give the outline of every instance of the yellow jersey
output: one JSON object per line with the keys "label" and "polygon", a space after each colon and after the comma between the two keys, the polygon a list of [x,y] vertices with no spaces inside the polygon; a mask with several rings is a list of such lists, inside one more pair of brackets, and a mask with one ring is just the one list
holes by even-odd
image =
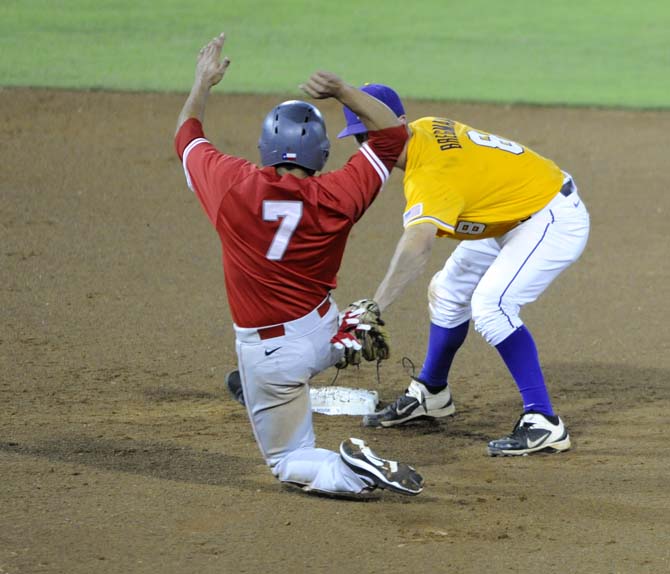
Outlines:
{"label": "yellow jersey", "polygon": [[500,236],[545,206],[560,191],[565,175],[554,162],[519,144],[446,118],[426,117],[410,123],[411,137],[408,146],[404,180],[406,206],[403,221],[405,227],[421,223],[431,223],[437,227],[437,235],[466,240]]}

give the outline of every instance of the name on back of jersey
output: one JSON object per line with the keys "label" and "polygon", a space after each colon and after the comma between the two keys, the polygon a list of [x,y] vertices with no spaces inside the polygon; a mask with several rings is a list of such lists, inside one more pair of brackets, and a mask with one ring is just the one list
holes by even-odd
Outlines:
{"label": "name on back of jersey", "polygon": [[432,122],[432,133],[441,151],[444,151],[452,149],[458,149],[462,148],[455,131],[455,124],[453,120],[438,118],[434,118]]}

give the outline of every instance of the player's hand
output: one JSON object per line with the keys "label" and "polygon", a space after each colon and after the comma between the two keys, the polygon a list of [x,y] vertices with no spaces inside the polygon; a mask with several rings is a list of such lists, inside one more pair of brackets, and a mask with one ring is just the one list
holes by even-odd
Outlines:
{"label": "player's hand", "polygon": [[362,347],[361,343],[359,341],[355,336],[354,332],[346,332],[338,331],[330,340],[331,344],[338,350],[345,350],[349,349],[355,351],[360,351]]}
{"label": "player's hand", "polygon": [[319,71],[312,74],[308,81],[298,86],[307,94],[316,99],[324,99],[333,97],[338,99],[344,89],[348,86],[340,77],[333,73],[325,71]]}
{"label": "player's hand", "polygon": [[335,364],[336,368],[341,369],[345,368],[350,365],[356,366],[360,364],[362,355],[361,356],[362,345],[359,338],[366,331],[370,329],[370,325],[361,324],[360,316],[364,313],[364,309],[353,309],[340,313],[338,330],[335,335],[331,338],[330,342],[336,349],[344,351],[341,359]]}
{"label": "player's hand", "polygon": [[331,338],[330,342],[339,350],[345,350],[349,349],[355,351],[361,350],[361,345],[354,332],[359,329],[364,329],[368,327],[360,325],[360,320],[359,316],[363,311],[356,310],[340,313],[338,330],[335,335]]}
{"label": "player's hand", "polygon": [[221,53],[225,38],[225,34],[221,33],[201,49],[198,55],[196,70],[196,81],[203,83],[206,87],[211,87],[219,83],[223,77],[230,63],[228,56],[221,59]]}

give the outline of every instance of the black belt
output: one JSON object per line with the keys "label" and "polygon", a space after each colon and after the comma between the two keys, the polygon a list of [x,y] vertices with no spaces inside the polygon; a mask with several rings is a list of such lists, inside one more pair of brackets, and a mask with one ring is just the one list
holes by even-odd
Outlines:
{"label": "black belt", "polygon": [[[560,190],[560,194],[566,197],[570,196],[575,190],[575,186],[573,181],[574,180],[570,179],[564,183]],[[518,223],[522,223],[528,220],[533,216],[531,215],[522,220]]]}
{"label": "black belt", "polygon": [[564,196],[570,196],[575,190],[575,188],[574,183],[572,179],[570,179],[564,183],[560,190],[560,193]]}

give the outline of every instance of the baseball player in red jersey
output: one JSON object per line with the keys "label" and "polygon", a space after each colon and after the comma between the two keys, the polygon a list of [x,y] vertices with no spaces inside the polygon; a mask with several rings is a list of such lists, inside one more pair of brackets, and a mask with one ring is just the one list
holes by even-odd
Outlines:
{"label": "baseball player in red jersey", "polygon": [[[387,427],[399,425],[420,417],[435,418],[453,415],[455,409],[447,380],[453,359],[467,336],[470,321],[487,342],[497,350],[518,387],[523,401],[523,412],[510,435],[488,442],[488,454],[508,456],[565,451],[571,446],[568,430],[551,405],[534,340],[518,314],[523,306],[536,300],[560,273],[579,258],[586,245],[590,227],[589,216],[572,178],[552,161],[515,142],[447,118],[427,117],[408,123],[409,139],[396,165],[404,171],[404,191],[407,203],[402,219],[405,230],[374,299],[382,311],[423,271],[437,236],[462,240],[442,268],[432,279],[428,293],[431,324],[426,355],[420,374],[412,379],[406,392],[380,412],[364,418],[364,425]],[[405,110],[396,92],[387,86],[372,83],[361,88],[389,105],[404,120]],[[354,135],[359,143],[365,142],[367,129],[353,110],[344,109],[347,126],[338,137]]]}
{"label": "baseball player in red jersey", "polygon": [[342,359],[344,345],[357,344],[347,320],[338,325],[339,311],[329,292],[336,287],[336,278],[349,232],[378,194],[405,143],[408,134],[393,112],[385,105],[327,72],[317,72],[301,88],[316,99],[333,97],[359,114],[370,133],[369,141],[339,170],[317,176],[329,156],[329,142],[319,109],[298,99],[278,104],[264,119],[259,144],[262,168],[245,159],[220,152],[205,138],[202,124],[208,93],[223,77],[231,61],[220,57],[225,35],[221,34],[200,50],[194,84],[178,119],[175,146],[183,165],[187,183],[199,199],[222,244],[225,285],[234,326],[239,369],[246,407],[257,443],[273,474],[282,482],[301,486],[305,490],[344,496],[359,495],[379,487],[414,496],[422,491],[423,479],[411,466],[377,457],[359,438],[342,441],[339,453],[315,447],[308,383],[311,377]]}

